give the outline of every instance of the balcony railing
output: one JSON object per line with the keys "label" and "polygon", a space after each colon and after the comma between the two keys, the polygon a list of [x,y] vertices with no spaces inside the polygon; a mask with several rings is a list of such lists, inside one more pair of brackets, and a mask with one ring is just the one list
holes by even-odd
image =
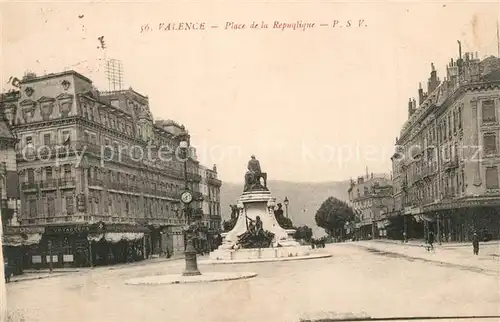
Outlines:
{"label": "balcony railing", "polygon": [[197,191],[193,192],[193,200],[197,201],[201,201],[205,198],[203,198],[203,194],[200,192],[195,192]]}
{"label": "balcony railing", "polygon": [[222,185],[222,181],[216,178],[208,178],[207,181],[208,184],[216,186],[220,186]]}
{"label": "balcony railing", "polygon": [[41,190],[42,189],[53,189],[57,188],[58,184],[58,180],[56,179],[46,179],[48,180],[43,180],[39,182]]}

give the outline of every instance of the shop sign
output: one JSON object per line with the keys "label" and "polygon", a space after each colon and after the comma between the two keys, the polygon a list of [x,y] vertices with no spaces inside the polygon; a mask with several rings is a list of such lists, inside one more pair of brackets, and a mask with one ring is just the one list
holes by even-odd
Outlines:
{"label": "shop sign", "polygon": [[10,227],[8,226],[4,228],[4,233],[5,235],[16,234],[43,234],[45,231],[44,227]]}
{"label": "shop sign", "polygon": [[90,229],[89,230],[89,226],[85,225],[72,225],[70,226],[49,226],[45,227],[45,232],[49,234],[71,234],[88,233]]}

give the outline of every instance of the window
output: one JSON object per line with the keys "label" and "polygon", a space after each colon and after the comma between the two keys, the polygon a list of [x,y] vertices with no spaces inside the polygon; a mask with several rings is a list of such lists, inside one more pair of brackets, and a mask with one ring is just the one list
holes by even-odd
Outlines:
{"label": "window", "polygon": [[89,133],[88,132],[84,132],[84,140],[85,142],[89,142],[90,141],[89,137]]}
{"label": "window", "polygon": [[489,134],[485,134],[483,138],[483,147],[484,153],[485,155],[489,155],[497,153],[497,144],[496,135],[493,133],[487,133]]}
{"label": "window", "polygon": [[47,198],[47,214],[50,218],[51,217],[55,215],[55,199],[53,195],[48,195]]}
{"label": "window", "polygon": [[452,116],[448,115],[448,134],[450,138],[452,135],[452,122],[451,117]]}
{"label": "window", "polygon": [[25,140],[26,146],[29,146],[33,144],[33,140],[31,136],[27,136],[26,138],[25,136]]}
{"label": "window", "polygon": [[486,168],[486,188],[489,189],[498,189],[499,187],[498,169],[495,165],[495,167],[490,167]]}
{"label": "window", "polygon": [[28,183],[32,184],[32,182],[33,184],[35,180],[34,177],[34,169],[28,169],[27,172],[28,179]]}
{"label": "window", "polygon": [[461,129],[462,127],[462,110],[461,106],[458,110],[458,128]]}
{"label": "window", "polygon": [[89,107],[89,115],[91,120],[94,121],[94,111],[93,107]]}
{"label": "window", "polygon": [[71,136],[69,131],[63,131],[62,133],[63,141],[62,143],[66,145],[71,143]]}
{"label": "window", "polygon": [[44,145],[50,145],[51,143],[51,134],[49,133],[46,134],[45,133],[43,139]]}
{"label": "window", "polygon": [[71,165],[67,164],[68,165],[64,165],[64,178],[69,179],[67,178],[71,178],[72,174],[71,176]]}
{"label": "window", "polygon": [[70,215],[74,213],[74,207],[73,200],[73,196],[66,196],[66,211],[68,215]]}
{"label": "window", "polygon": [[46,180],[48,181],[52,180],[52,167],[47,167],[45,168]]}
{"label": "window", "polygon": [[483,123],[487,123],[496,122],[496,118],[495,105],[493,100],[489,100],[487,101],[483,101],[482,104],[482,119]]}
{"label": "window", "polygon": [[461,176],[462,188],[462,192],[465,192],[465,185],[466,187],[465,181],[465,177],[464,170],[461,170]]}
{"label": "window", "polygon": [[37,201],[35,199],[31,199],[30,201],[29,199],[29,217],[31,218],[35,218],[37,214]]}

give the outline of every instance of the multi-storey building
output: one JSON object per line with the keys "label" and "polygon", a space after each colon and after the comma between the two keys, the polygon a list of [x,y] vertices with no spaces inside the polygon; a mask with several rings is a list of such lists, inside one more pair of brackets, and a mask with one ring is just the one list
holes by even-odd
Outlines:
{"label": "multi-storey building", "polygon": [[349,203],[352,207],[358,219],[356,226],[359,233],[358,237],[364,239],[381,237],[386,236],[387,216],[394,212],[393,190],[391,180],[382,176],[375,176],[372,174],[365,177],[358,177],[356,181],[351,180],[350,186],[348,190],[349,198]]}
{"label": "multi-storey building", "polygon": [[[184,158],[178,158],[179,141],[190,138],[184,127],[171,121],[153,121],[147,97],[131,89],[109,92],[100,92],[94,88],[91,80],[73,71],[37,77],[33,75],[23,78],[18,91],[4,98],[1,105],[12,129],[19,141],[17,148],[17,162],[19,173],[21,208],[18,217],[22,228],[42,235],[40,243],[29,251],[28,266],[45,266],[51,259],[44,256],[50,251],[53,255],[53,265],[85,265],[134,260],[157,254],[170,254],[184,250],[184,237],[182,228],[186,223],[186,217],[179,202],[179,196],[185,185]],[[199,184],[198,163],[191,152],[186,162],[188,187],[194,192],[193,217],[201,215]]]}
{"label": "multi-storey building", "polygon": [[2,222],[4,226],[10,223],[18,206],[18,182],[15,147],[17,142],[15,137],[10,130],[5,116],[0,109],[0,205],[2,217]]}
{"label": "multi-storey building", "polygon": [[400,135],[396,140],[396,153],[391,157],[393,165],[396,207],[404,216],[425,223],[424,238],[429,230],[433,230],[439,240],[451,240],[458,241],[467,240],[473,231],[498,236],[500,232],[498,212],[500,201],[499,169],[500,161],[499,137],[500,133],[499,113],[500,97],[500,58],[492,57],[481,60],[468,53],[462,55],[461,50],[456,61],[452,59],[448,65],[446,78],[441,82],[433,65],[426,92],[420,87],[418,91],[418,103],[412,98],[408,104],[408,119],[402,127]]}
{"label": "multi-storey building", "polygon": [[218,177],[217,169],[215,164],[212,169],[202,166],[199,167],[199,174],[201,175],[200,190],[203,196],[202,208],[203,212],[202,218],[202,222],[205,227],[207,232],[206,237],[207,242],[205,246],[210,252],[216,247],[217,237],[221,231],[221,220],[220,197],[220,188],[223,182]]}

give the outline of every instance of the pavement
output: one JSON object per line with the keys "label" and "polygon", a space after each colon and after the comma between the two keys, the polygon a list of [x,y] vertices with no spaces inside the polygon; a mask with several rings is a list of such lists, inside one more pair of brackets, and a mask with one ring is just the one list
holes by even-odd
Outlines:
{"label": "pavement", "polygon": [[396,255],[408,259],[434,262],[435,263],[445,265],[452,265],[467,269],[487,272],[494,275],[498,275],[500,271],[500,257],[498,256],[500,245],[498,242],[483,243],[480,246],[480,253],[477,257],[472,254],[472,246],[466,247],[462,245],[456,245],[444,244],[442,245],[434,244],[434,250],[428,251],[423,242],[413,242],[405,243],[382,240],[376,240],[374,241],[359,241],[346,244],[365,248],[372,251],[387,254]]}
{"label": "pavement", "polygon": [[[7,284],[8,308],[13,322],[27,321],[114,322],[122,321],[141,322],[188,322],[192,321],[213,322],[233,321],[240,322],[274,321],[285,322],[314,321],[327,317],[343,318],[366,317],[377,319],[400,317],[404,321],[420,317],[476,316],[472,321],[480,321],[481,316],[496,316],[495,321],[500,320],[500,277],[487,270],[470,270],[457,265],[441,265],[439,261],[454,261],[470,257],[478,263],[489,262],[471,255],[467,252],[445,253],[445,249],[437,248],[435,254],[428,254],[423,248],[376,242],[352,242],[327,245],[323,250],[333,255],[328,258],[311,260],[225,265],[204,265],[199,267],[203,274],[255,272],[257,276],[249,279],[204,283],[161,285],[126,285],[127,280],[157,275],[181,274],[184,268],[183,261],[154,262],[115,269],[96,269],[66,274],[52,278]],[[435,255],[434,261],[424,260]],[[397,257],[391,252],[399,252]]]}
{"label": "pavement", "polygon": [[51,278],[60,276],[71,273],[86,272],[98,270],[114,270],[157,263],[179,260],[184,259],[184,254],[178,254],[180,255],[175,255],[169,258],[163,257],[147,259],[147,260],[129,263],[123,263],[114,265],[106,266],[99,266],[91,268],[87,267],[81,268],[54,268],[52,272],[48,269],[39,269],[41,270],[30,269],[24,270],[24,274],[20,275],[12,276],[10,282],[15,283],[34,280],[41,279]]}

